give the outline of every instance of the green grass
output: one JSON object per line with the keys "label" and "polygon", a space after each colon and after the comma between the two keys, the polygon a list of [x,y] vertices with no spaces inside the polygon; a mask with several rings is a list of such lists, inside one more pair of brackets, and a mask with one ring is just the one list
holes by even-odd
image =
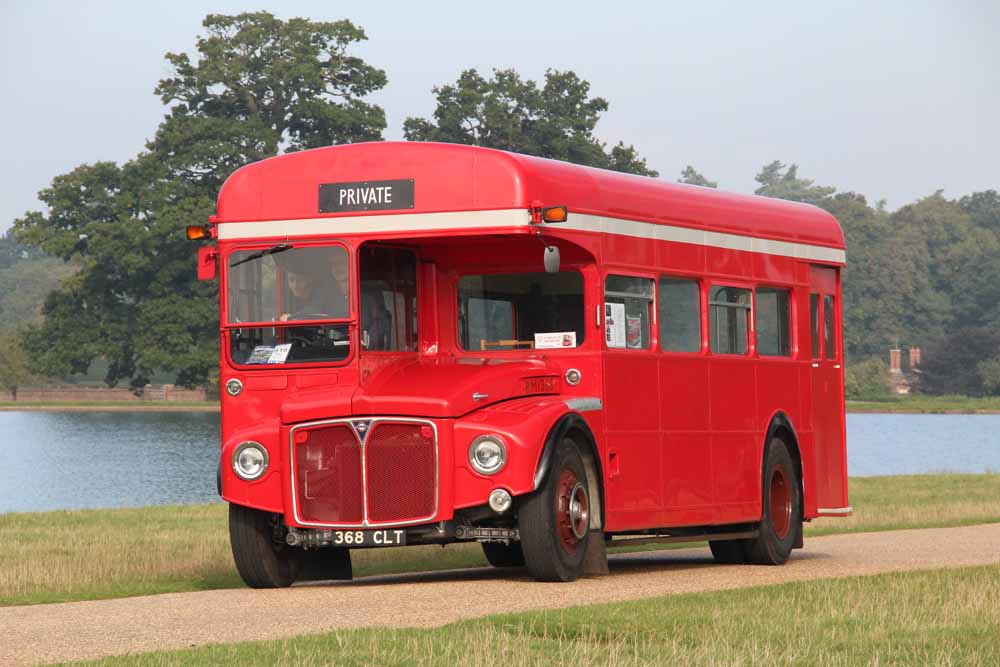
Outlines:
{"label": "green grass", "polygon": [[959,413],[964,414],[987,413],[1000,413],[1000,396],[984,397],[972,397],[955,395],[943,396],[910,395],[888,397],[875,400],[846,400],[846,412],[867,413]]}
{"label": "green grass", "polygon": [[269,641],[238,643],[116,657],[85,663],[114,666],[153,665],[374,665],[504,665],[509,667],[540,664],[617,665],[817,665],[843,667],[867,665],[950,665],[989,666],[1000,664],[1000,567],[995,566],[887,574],[675,596],[619,603],[493,616],[450,624],[438,629],[355,629]]}
{"label": "green grass", "polygon": [[[232,563],[228,537],[226,504],[215,503],[202,505],[160,506],[143,508],[0,514],[0,606],[108,598],[243,586]],[[936,475],[851,478],[849,495],[856,512],[853,517],[820,519],[806,526],[806,537],[836,533],[908,528],[956,526],[1000,521],[1000,474],[969,475],[946,474]],[[477,544],[357,550],[352,553],[355,576],[479,566],[487,564]],[[652,550],[654,544],[628,550]]]}

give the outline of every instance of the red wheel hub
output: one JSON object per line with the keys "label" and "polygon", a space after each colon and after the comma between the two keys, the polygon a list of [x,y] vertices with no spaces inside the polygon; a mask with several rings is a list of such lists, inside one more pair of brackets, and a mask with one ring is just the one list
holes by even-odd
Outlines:
{"label": "red wheel hub", "polygon": [[572,469],[564,468],[560,473],[557,484],[555,502],[555,510],[558,540],[561,546],[566,552],[571,554],[575,553],[586,535],[589,524],[589,502],[586,489]]}
{"label": "red wheel hub", "polygon": [[769,495],[769,508],[771,524],[773,530],[778,539],[782,540],[787,536],[792,520],[792,493],[786,476],[783,469],[779,466],[775,466],[771,472]]}

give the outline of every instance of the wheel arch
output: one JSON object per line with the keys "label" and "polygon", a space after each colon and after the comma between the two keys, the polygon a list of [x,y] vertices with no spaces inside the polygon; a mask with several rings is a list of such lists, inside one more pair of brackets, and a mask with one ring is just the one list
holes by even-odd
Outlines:
{"label": "wheel arch", "polygon": [[598,497],[600,512],[591,514],[590,530],[599,530],[603,528],[603,519],[605,512],[605,500],[602,465],[595,438],[590,426],[579,413],[569,412],[560,417],[549,430],[544,442],[543,448],[536,467],[534,478],[534,490],[541,487],[550,471],[552,458],[558,444],[566,437],[570,437],[577,443],[588,477],[588,492],[591,498]]}

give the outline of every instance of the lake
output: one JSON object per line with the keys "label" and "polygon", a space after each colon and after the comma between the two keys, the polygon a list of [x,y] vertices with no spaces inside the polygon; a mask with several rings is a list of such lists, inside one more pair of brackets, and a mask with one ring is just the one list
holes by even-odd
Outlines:
{"label": "lake", "polygon": [[[219,415],[215,413],[98,412],[0,412],[0,512],[25,511],[208,502],[216,500],[215,477],[219,448]],[[851,414],[847,416],[849,475],[854,476],[889,475],[945,472],[983,473],[1000,471],[1000,415],[935,415]]]}

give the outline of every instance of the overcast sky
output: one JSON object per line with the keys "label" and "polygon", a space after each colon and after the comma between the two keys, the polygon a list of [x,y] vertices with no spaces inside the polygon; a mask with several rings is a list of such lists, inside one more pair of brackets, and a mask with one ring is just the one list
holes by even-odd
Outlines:
{"label": "overcast sky", "polygon": [[[1000,186],[1000,46],[1000,4],[994,0],[843,2],[643,2],[617,1],[379,2],[286,1],[263,7],[283,18],[302,16],[317,20],[350,19],[365,29],[369,38],[355,53],[388,73],[389,85],[371,99],[387,109],[387,139],[401,139],[405,116],[432,114],[434,85],[454,81],[463,68],[512,67],[526,77],[539,79],[547,68],[572,69],[611,103],[597,130],[603,141],[633,143],[663,178],[674,180],[688,163],[730,191],[752,192],[759,167],[774,159],[800,164],[800,175],[843,190],[855,190],[895,208],[943,187],[948,197]],[[168,50],[192,52],[206,13],[235,13],[263,8],[258,2],[75,2],[0,0],[0,101],[0,230],[29,209],[38,208],[37,191],[81,163],[103,160],[125,161],[141,150],[165,112],[153,88],[169,71],[163,56]]]}

